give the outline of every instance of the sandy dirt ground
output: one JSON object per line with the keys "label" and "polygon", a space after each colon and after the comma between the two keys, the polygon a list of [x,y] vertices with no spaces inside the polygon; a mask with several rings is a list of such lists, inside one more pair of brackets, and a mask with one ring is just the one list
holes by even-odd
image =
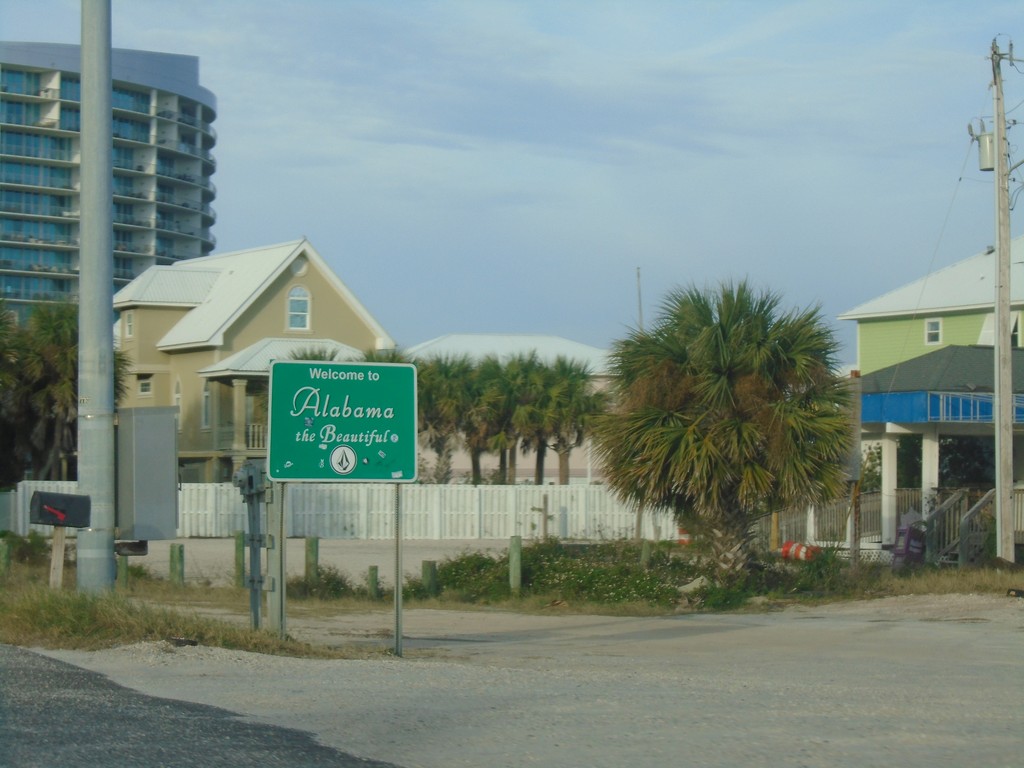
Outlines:
{"label": "sandy dirt ground", "polygon": [[[631,618],[561,614],[523,615],[499,611],[406,610],[403,614],[404,658],[326,661],[270,657],[218,649],[151,643],[99,652],[45,652],[49,655],[110,676],[115,682],[153,695],[219,706],[252,721],[298,728],[345,752],[411,767],[488,766],[812,766],[848,768],[871,766],[1024,766],[1024,600],[1006,596],[953,595],[904,597],[763,612]],[[394,614],[388,609],[311,619],[289,615],[288,634],[312,642],[376,641],[386,646],[393,640]],[[416,574],[420,563],[407,553],[403,559]]]}

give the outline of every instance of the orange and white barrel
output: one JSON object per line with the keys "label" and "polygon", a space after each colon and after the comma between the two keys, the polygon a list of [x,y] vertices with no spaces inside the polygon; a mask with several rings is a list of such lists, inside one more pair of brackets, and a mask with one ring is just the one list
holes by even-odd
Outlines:
{"label": "orange and white barrel", "polygon": [[814,556],[820,552],[820,548],[805,545],[801,543],[793,541],[788,541],[783,544],[781,552],[782,559],[798,561],[807,561],[813,559]]}

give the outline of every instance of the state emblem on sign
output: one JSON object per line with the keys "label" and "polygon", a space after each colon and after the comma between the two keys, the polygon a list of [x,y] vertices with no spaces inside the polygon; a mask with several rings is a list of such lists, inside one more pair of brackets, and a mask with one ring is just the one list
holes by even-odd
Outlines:
{"label": "state emblem on sign", "polygon": [[330,458],[330,464],[333,471],[340,475],[346,475],[351,473],[357,466],[357,458],[354,450],[349,445],[341,445],[333,449]]}

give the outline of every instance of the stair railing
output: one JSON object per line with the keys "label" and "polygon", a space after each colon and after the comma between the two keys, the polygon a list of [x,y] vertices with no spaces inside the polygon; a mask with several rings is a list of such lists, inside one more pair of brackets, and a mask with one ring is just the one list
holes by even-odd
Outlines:
{"label": "stair railing", "polygon": [[960,523],[967,509],[968,500],[966,491],[960,489],[924,517],[926,531],[925,558],[928,563],[936,564],[956,550],[959,534]]}
{"label": "stair railing", "polygon": [[958,567],[962,568],[977,561],[984,552],[986,539],[989,527],[982,513],[995,501],[995,489],[992,489],[962,517],[958,530],[957,555]]}

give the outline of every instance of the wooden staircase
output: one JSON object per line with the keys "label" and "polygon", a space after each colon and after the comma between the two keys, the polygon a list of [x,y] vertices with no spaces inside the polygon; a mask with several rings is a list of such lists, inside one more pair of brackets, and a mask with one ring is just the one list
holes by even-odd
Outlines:
{"label": "wooden staircase", "polygon": [[984,557],[986,540],[994,524],[991,511],[994,504],[995,490],[990,490],[971,506],[967,491],[961,489],[944,501],[924,518],[926,534],[926,561],[938,565],[963,567],[979,564]]}

